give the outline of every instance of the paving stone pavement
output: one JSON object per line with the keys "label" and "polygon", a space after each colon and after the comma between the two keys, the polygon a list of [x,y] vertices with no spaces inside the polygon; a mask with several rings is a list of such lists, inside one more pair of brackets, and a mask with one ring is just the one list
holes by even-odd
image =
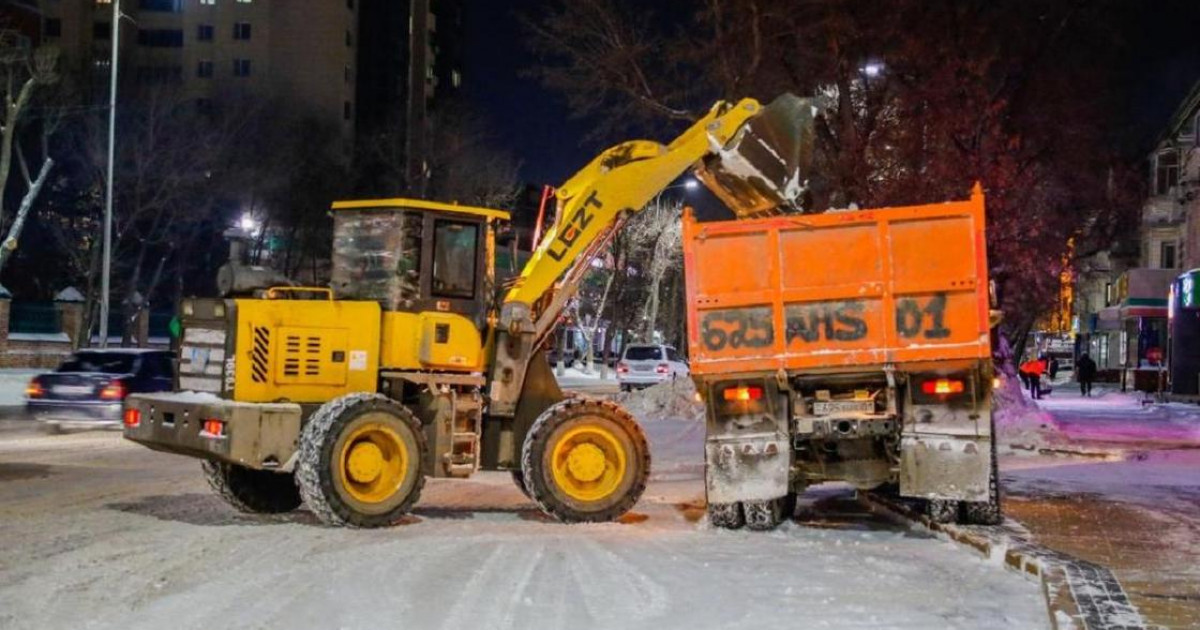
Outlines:
{"label": "paving stone pavement", "polygon": [[[1127,626],[1100,623],[1102,608],[1093,605],[1097,599],[1106,599],[1109,585],[1118,580],[1149,628],[1200,629],[1200,550],[1179,534],[1195,534],[1200,525],[1200,507],[1194,521],[1179,514],[1174,517],[1093,495],[1034,497],[1010,495],[1005,506],[1006,515],[1018,521],[1027,529],[1029,538],[1037,544],[1083,560],[1068,567],[1067,573],[1082,612],[1090,619],[1089,628],[1122,628]],[[1074,589],[1076,581],[1093,586],[1086,589]]]}

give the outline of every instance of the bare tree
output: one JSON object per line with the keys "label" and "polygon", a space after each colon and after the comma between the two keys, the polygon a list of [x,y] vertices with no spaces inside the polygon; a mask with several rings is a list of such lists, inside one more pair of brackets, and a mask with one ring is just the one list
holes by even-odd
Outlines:
{"label": "bare tree", "polygon": [[27,217],[45,182],[54,163],[49,154],[48,139],[53,129],[52,119],[48,117],[42,120],[39,149],[41,165],[31,164],[22,148],[19,136],[28,113],[39,90],[57,81],[57,49],[46,47],[31,49],[26,40],[13,30],[0,30],[0,71],[2,75],[0,113],[0,220],[4,219],[4,200],[14,160],[19,167],[25,191],[16,214],[9,226],[9,231],[0,248],[0,270],[16,247]]}

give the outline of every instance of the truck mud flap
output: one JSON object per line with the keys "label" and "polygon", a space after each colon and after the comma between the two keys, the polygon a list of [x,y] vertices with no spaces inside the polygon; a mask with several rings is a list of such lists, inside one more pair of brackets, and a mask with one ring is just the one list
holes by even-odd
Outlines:
{"label": "truck mud flap", "polygon": [[922,498],[980,502],[988,501],[992,451],[989,438],[980,438],[922,434],[903,436],[901,444],[900,492],[902,496]]}
{"label": "truck mud flap", "polygon": [[770,435],[747,437],[710,439],[706,441],[706,490],[709,503],[730,503],[742,501],[765,501],[786,496],[789,490],[790,452],[787,436]]}

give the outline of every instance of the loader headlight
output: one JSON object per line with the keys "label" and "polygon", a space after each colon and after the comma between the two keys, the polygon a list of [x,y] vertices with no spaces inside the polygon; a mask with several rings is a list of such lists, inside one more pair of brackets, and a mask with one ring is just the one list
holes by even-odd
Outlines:
{"label": "loader headlight", "polygon": [[223,302],[217,302],[214,306],[213,312],[214,314],[214,318],[220,319],[224,318],[226,314],[225,305]]}
{"label": "loader headlight", "polygon": [[190,300],[183,300],[181,304],[181,312],[184,317],[189,317],[194,315],[194,303]]}

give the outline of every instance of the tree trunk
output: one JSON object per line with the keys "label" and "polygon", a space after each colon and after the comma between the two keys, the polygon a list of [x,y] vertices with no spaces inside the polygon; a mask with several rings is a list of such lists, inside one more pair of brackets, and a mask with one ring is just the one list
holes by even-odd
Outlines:
{"label": "tree trunk", "polygon": [[[4,265],[11,254],[16,248],[25,222],[40,191],[43,186],[54,163],[52,159],[48,158],[43,163],[37,178],[30,183],[28,190],[22,199],[17,213],[0,250],[0,271]],[[0,186],[0,196],[2,196],[3,186]]]}

